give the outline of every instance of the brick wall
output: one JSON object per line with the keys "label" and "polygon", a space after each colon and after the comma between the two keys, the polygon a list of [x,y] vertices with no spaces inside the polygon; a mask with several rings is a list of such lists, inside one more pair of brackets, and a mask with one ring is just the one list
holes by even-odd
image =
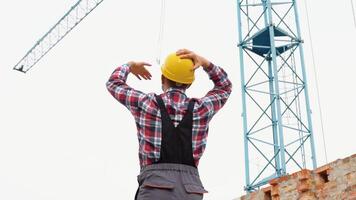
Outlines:
{"label": "brick wall", "polygon": [[295,173],[271,180],[268,186],[258,191],[240,197],[240,200],[292,200],[296,199],[301,200],[356,200],[356,154],[343,159],[339,159],[333,162],[318,168],[315,170],[309,170],[305,169]]}

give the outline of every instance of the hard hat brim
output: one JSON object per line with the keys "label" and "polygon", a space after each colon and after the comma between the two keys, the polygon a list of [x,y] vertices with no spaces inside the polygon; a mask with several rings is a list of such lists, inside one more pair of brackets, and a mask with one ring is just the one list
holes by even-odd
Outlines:
{"label": "hard hat brim", "polygon": [[175,79],[175,75],[171,73],[167,70],[166,69],[164,65],[162,65],[161,68],[162,75],[168,79],[175,82],[185,84],[191,84],[193,83],[195,79],[194,75],[191,77],[190,78],[186,77],[185,80],[180,80],[182,79],[178,80],[176,77]]}

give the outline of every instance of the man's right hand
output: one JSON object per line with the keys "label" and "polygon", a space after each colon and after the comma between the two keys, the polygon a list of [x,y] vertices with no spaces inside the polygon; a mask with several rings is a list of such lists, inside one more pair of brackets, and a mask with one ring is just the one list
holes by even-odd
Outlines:
{"label": "man's right hand", "polygon": [[201,66],[205,68],[206,68],[210,65],[210,61],[198,55],[192,51],[185,49],[181,49],[176,52],[176,55],[183,59],[188,58],[186,59],[191,59],[193,61],[194,65],[193,69],[195,70]]}
{"label": "man's right hand", "polygon": [[130,66],[130,72],[136,76],[140,81],[142,78],[146,80],[151,80],[152,75],[150,73],[145,67],[146,66],[151,66],[151,64],[144,62],[134,62],[132,61],[127,64]]}

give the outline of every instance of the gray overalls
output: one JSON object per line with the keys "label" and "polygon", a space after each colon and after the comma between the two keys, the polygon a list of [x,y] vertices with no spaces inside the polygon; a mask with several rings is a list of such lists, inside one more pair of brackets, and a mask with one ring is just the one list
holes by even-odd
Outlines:
{"label": "gray overalls", "polygon": [[199,200],[203,199],[203,194],[208,192],[203,187],[200,179],[199,174],[194,162],[192,147],[192,132],[193,116],[194,100],[190,100],[187,112],[177,127],[176,128],[172,122],[161,97],[156,94],[156,100],[160,109],[162,125],[162,135],[160,155],[160,159],[156,162],[141,169],[140,175],[138,177],[139,186],[135,198],[137,200]]}

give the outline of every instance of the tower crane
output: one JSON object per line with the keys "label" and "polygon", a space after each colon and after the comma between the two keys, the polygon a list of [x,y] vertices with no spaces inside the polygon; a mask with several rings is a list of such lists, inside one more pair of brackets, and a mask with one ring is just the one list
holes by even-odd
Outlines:
{"label": "tower crane", "polygon": [[245,159],[245,190],[249,192],[256,190],[272,179],[300,169],[309,168],[315,169],[317,166],[308,89],[306,66],[305,67],[303,44],[298,13],[297,0],[237,0],[237,11],[239,50],[240,60],[243,128]]}

